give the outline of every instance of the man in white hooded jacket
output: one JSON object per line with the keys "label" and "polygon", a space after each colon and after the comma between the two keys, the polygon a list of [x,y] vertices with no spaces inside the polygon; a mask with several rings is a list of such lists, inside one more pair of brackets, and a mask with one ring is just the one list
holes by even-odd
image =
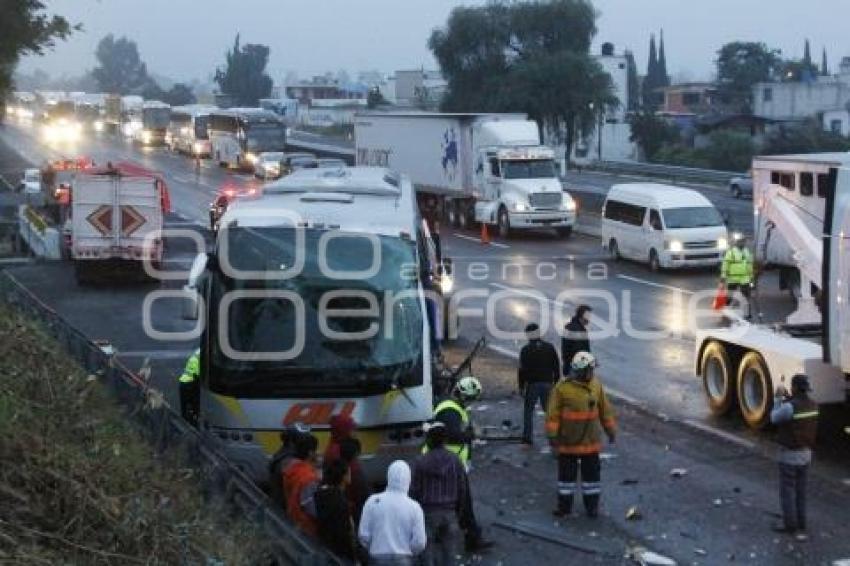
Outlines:
{"label": "man in white hooded jacket", "polygon": [[390,465],[387,474],[387,487],[384,492],[372,495],[365,503],[360,523],[358,537],[360,542],[368,552],[370,566],[414,566],[415,557],[425,549],[427,542],[423,511],[420,505],[408,496],[408,492],[411,480],[411,469],[405,461],[397,460]]}

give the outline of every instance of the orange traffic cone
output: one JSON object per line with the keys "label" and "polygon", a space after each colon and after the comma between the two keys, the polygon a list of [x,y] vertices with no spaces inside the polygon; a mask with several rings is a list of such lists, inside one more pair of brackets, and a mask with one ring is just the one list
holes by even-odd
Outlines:
{"label": "orange traffic cone", "polygon": [[481,223],[481,230],[480,239],[482,244],[490,244],[490,239],[488,231],[487,223]]}

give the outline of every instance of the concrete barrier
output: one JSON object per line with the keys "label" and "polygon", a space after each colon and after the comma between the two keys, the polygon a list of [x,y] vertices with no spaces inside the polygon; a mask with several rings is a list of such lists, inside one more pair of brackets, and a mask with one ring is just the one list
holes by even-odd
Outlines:
{"label": "concrete barrier", "polygon": [[49,226],[47,221],[32,207],[28,205],[20,205],[18,216],[19,233],[22,239],[36,256],[48,259],[58,260],[62,258],[62,241],[60,232],[55,228]]}

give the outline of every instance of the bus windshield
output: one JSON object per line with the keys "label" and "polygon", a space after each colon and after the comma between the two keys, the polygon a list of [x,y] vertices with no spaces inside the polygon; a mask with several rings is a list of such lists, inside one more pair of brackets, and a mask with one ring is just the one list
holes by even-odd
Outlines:
{"label": "bus windshield", "polygon": [[145,108],[143,111],[143,123],[145,127],[152,128],[165,128],[169,125],[171,112],[170,108]]}
{"label": "bus windshield", "polygon": [[[303,267],[297,275],[285,280],[236,279],[219,272],[213,274],[210,293],[210,328],[219,328],[211,338],[211,389],[224,394],[261,397],[273,397],[298,391],[314,391],[334,387],[355,388],[359,390],[388,391],[394,384],[407,387],[422,384],[423,316],[419,301],[415,249],[411,242],[397,237],[378,237],[376,246],[365,237],[337,232],[324,245],[319,242],[324,230],[307,229],[304,236]],[[278,272],[296,264],[294,229],[285,227],[229,227],[219,235],[227,240],[227,246],[219,245],[219,253],[232,258],[232,267],[241,271]],[[332,278],[323,273],[319,262],[324,261],[325,271],[347,272],[369,270],[374,258],[376,267],[370,276],[354,279]],[[232,291],[249,292],[250,296],[234,300],[223,314],[219,310],[222,300]],[[333,310],[372,310],[357,317],[335,316]],[[280,353],[277,360],[240,359],[269,353]],[[352,341],[351,334],[364,333],[371,329],[377,330]],[[229,347],[238,354],[229,356],[225,344]],[[298,332],[303,332],[300,350]],[[340,339],[334,332],[348,335]],[[322,312],[323,296],[327,303]]]}
{"label": "bus windshield", "polygon": [[194,133],[195,139],[200,140],[208,140],[208,134],[209,116],[204,115],[202,116],[196,116],[194,119]]}
{"label": "bus windshield", "polygon": [[245,126],[246,144],[247,149],[253,151],[264,151],[283,150],[285,143],[285,129],[283,125],[279,123],[270,123],[266,124],[248,124]]}
{"label": "bus windshield", "polygon": [[501,162],[504,179],[527,179],[550,178],[557,177],[554,162],[548,159],[543,160],[504,160]]}
{"label": "bus windshield", "polygon": [[723,219],[719,213],[714,207],[708,206],[701,207],[684,207],[663,209],[662,212],[665,227],[668,229],[710,227],[723,225]]}

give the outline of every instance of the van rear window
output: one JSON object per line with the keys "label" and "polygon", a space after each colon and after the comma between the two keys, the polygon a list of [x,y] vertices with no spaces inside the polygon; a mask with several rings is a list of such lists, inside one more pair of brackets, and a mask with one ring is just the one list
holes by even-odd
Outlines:
{"label": "van rear window", "polygon": [[646,212],[646,207],[638,206],[614,200],[608,200],[605,205],[604,218],[615,221],[621,222],[632,225],[638,226],[642,225]]}

